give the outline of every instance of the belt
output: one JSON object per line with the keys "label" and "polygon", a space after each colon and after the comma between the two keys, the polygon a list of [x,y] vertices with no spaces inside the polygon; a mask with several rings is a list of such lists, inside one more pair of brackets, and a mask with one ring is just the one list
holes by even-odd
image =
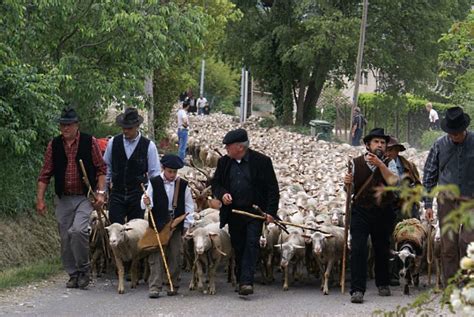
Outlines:
{"label": "belt", "polygon": [[63,193],[64,196],[81,196],[85,194],[82,193]]}

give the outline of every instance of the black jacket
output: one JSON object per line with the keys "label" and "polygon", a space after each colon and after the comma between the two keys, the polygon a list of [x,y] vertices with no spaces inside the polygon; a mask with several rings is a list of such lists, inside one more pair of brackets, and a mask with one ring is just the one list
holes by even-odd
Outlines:
{"label": "black jacket", "polygon": [[[249,150],[249,163],[252,186],[256,192],[253,196],[253,204],[257,205],[265,212],[275,217],[278,209],[279,199],[279,187],[273,167],[271,159],[265,155],[250,149]],[[224,194],[229,193],[229,185],[230,181],[229,176],[232,159],[226,155],[219,159],[212,182],[212,192],[215,197],[221,200]],[[227,206],[223,205],[220,211],[220,224],[222,228],[228,222],[231,216],[232,205]],[[238,218],[234,215],[231,219],[245,219],[244,216]]]}

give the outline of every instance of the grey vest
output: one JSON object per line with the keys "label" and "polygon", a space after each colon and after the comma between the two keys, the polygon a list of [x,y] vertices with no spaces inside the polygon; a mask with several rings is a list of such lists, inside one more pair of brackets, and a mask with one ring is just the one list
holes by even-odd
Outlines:
{"label": "grey vest", "polygon": [[439,149],[439,176],[438,183],[439,185],[456,184],[460,189],[462,196],[474,197],[474,133],[469,131],[468,132],[463,144],[454,144],[447,135],[444,136],[438,139],[435,144]]}

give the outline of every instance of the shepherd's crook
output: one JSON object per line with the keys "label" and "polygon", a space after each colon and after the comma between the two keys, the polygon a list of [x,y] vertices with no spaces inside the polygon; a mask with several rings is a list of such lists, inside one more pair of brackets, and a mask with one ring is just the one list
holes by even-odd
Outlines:
{"label": "shepherd's crook", "polygon": [[[170,287],[171,292],[174,292],[174,287],[171,278],[165,254],[159,235],[154,219],[154,217],[151,210],[148,203],[147,203],[146,207],[149,217],[151,220],[154,232],[155,232],[157,238],[158,244],[162,257],[162,258]],[[141,186],[143,191],[146,198],[148,198],[145,187],[144,186],[142,182]]]}
{"label": "shepherd's crook", "polygon": [[[348,234],[350,219],[351,204],[352,188],[352,184],[346,184],[346,200],[345,213],[344,236],[344,241],[342,259],[341,279],[340,282],[341,289],[341,293],[345,293],[345,280],[346,260],[347,252]],[[349,159],[347,166],[348,168],[348,173],[352,175],[352,159]]]}

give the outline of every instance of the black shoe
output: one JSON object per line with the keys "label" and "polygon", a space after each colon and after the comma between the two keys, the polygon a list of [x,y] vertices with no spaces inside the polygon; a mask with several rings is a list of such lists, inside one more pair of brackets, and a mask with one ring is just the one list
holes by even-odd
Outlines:
{"label": "black shoe", "polygon": [[77,280],[77,284],[79,288],[84,289],[89,285],[90,281],[90,276],[88,272],[86,273],[83,272],[82,274],[81,272]]}
{"label": "black shoe", "polygon": [[78,276],[74,275],[75,276],[70,276],[70,278],[66,284],[66,287],[69,288],[78,288]]}
{"label": "black shoe", "polygon": [[252,285],[240,285],[239,290],[239,295],[250,295],[254,293]]}
{"label": "black shoe", "polygon": [[351,296],[351,303],[363,303],[363,301],[364,293],[363,293],[359,291],[354,291]]}
{"label": "black shoe", "polygon": [[159,298],[159,291],[149,291],[149,298]]}
{"label": "black shoe", "polygon": [[391,296],[391,292],[389,286],[379,286],[378,289],[378,295],[381,296]]}

